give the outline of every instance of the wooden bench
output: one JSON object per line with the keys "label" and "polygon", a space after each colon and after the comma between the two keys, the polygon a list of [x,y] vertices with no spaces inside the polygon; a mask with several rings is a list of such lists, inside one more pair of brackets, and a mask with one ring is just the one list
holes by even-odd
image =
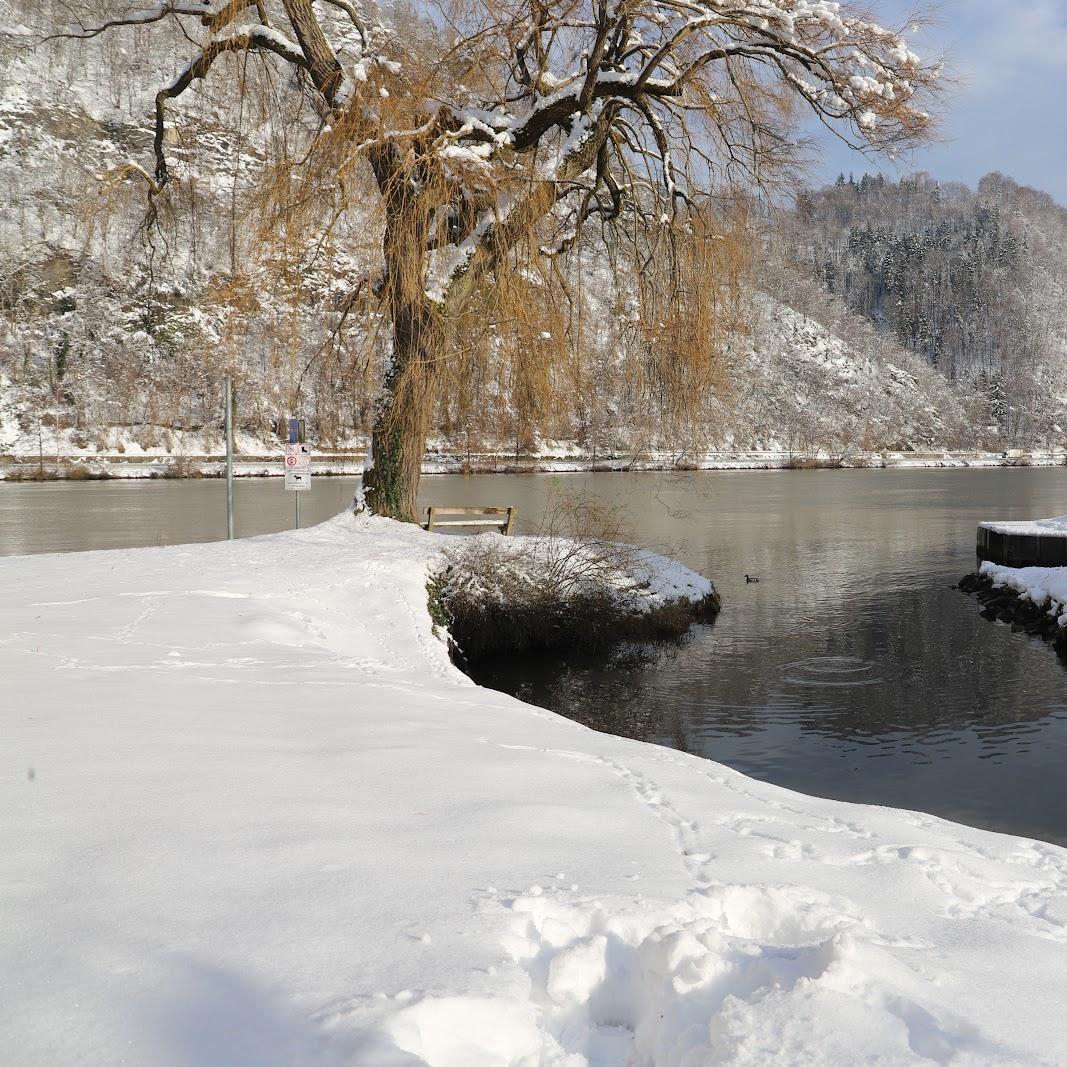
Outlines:
{"label": "wooden bench", "polygon": [[438,505],[427,507],[427,520],[423,525],[428,531],[448,527],[479,527],[495,529],[507,536],[511,535],[516,508],[511,506],[507,507],[458,507]]}

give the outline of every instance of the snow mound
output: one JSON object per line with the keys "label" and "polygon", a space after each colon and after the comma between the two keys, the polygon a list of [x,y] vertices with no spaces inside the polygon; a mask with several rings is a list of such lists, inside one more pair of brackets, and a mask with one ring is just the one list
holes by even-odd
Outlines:
{"label": "snow mound", "polygon": [[470,557],[479,562],[485,559],[496,571],[507,570],[519,582],[531,584],[548,579],[569,590],[608,593],[628,610],[637,613],[649,613],[680,600],[697,603],[718,596],[710,580],[675,561],[638,547],[591,538],[576,540],[553,536],[508,537],[498,534],[481,534],[476,540],[467,539],[446,553],[446,558],[459,567]]}
{"label": "snow mound", "polygon": [[[963,1013],[937,996],[938,979],[918,961],[932,946],[910,936],[887,937],[879,933],[854,901],[807,886],[703,883],[673,905],[582,897],[573,890],[537,887],[501,904],[511,916],[504,944],[529,977],[523,999],[432,997],[404,1009],[383,1028],[398,1048],[431,1067],[457,1067],[476,1063],[497,1067],[619,1065],[647,1067],[702,1067],[707,1064],[801,1063],[811,1065],[932,1062],[962,1064],[1031,1062],[991,1037],[972,1013]],[[959,916],[997,912],[1006,923],[1033,916],[1031,890],[993,890],[952,852],[922,847],[882,847],[857,853],[841,866],[876,866],[914,860],[949,895],[968,898],[973,908],[949,906]],[[1042,903],[1037,913],[1049,921],[1043,936],[1067,944],[1067,905],[1047,911]],[[711,856],[683,851],[699,881],[717,866]],[[400,1062],[383,1053],[367,1067],[387,1067]]]}
{"label": "snow mound", "polygon": [[[986,561],[981,564],[980,573],[991,580],[996,587],[1005,587],[1013,590],[1039,606],[1047,604],[1048,613],[1059,618],[1061,625],[1067,625],[1067,567],[1036,567],[1014,568],[1003,566]],[[1020,526],[1032,524],[1019,523]]]}

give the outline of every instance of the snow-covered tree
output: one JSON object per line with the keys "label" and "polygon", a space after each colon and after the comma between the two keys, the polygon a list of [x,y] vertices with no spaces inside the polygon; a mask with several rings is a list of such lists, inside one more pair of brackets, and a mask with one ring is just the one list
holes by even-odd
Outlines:
{"label": "snow-covered tree", "polygon": [[[289,94],[306,110],[288,132],[284,161],[264,183],[285,213],[315,205],[333,220],[374,195],[382,211],[381,267],[351,293],[350,304],[372,298],[392,337],[364,485],[368,507],[380,514],[413,521],[419,472],[442,367],[486,292],[513,292],[529,303],[531,288],[501,284],[576,252],[583,242],[620,227],[645,279],[656,277],[656,302],[643,312],[659,327],[675,307],[701,297],[684,265],[703,262],[683,246],[717,237],[707,220],[706,194],[738,186],[765,186],[790,170],[798,158],[794,121],[804,107],[857,145],[890,150],[924,137],[930,123],[923,101],[936,85],[937,67],[921,62],[898,34],[841,4],[817,0],[435,0],[388,17],[360,0],[167,0],[134,11],[122,3],[72,3],[80,22],[60,35],[90,39],[123,27],[179,22],[187,54],[177,75],[156,93],[153,167],[133,161],[116,174],[146,181],[155,215],[165,204],[176,211],[183,170],[173,163],[168,108],[193,85],[214,72],[270,97]],[[699,357],[699,338],[683,338],[670,349],[678,361]],[[264,75],[251,83],[236,56],[264,60]],[[271,207],[263,205],[259,224],[269,230]]]}
{"label": "snow-covered tree", "polygon": [[976,190],[918,175],[895,182],[872,176],[801,194],[792,217],[782,220],[783,256],[806,269],[853,312],[869,319],[879,330],[915,352],[964,390],[972,391],[982,410],[981,425],[996,427],[999,444],[1024,446],[1059,442],[1067,339],[1062,308],[1067,279],[1063,250],[1067,226],[1067,212],[1046,195],[1018,185],[1000,174],[983,177]]}

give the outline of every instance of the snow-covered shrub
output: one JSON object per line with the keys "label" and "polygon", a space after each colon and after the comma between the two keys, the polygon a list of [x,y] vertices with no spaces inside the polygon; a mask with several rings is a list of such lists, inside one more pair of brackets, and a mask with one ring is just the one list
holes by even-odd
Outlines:
{"label": "snow-covered shrub", "polygon": [[581,509],[564,514],[578,532],[572,537],[552,532],[536,537],[509,538],[494,533],[464,539],[443,553],[442,563],[429,582],[430,610],[436,624],[446,627],[453,642],[469,660],[491,652],[563,647],[594,651],[619,640],[659,640],[680,637],[695,620],[718,613],[720,602],[709,581],[662,557],[631,545],[580,532],[588,515]]}

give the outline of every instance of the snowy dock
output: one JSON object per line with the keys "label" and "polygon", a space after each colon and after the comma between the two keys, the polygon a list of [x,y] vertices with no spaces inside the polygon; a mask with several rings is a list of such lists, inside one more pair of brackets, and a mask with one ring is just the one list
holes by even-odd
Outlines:
{"label": "snowy dock", "polygon": [[978,529],[977,552],[981,560],[1012,567],[1050,567],[1067,566],[1067,515],[1043,520],[1028,521],[980,522]]}

